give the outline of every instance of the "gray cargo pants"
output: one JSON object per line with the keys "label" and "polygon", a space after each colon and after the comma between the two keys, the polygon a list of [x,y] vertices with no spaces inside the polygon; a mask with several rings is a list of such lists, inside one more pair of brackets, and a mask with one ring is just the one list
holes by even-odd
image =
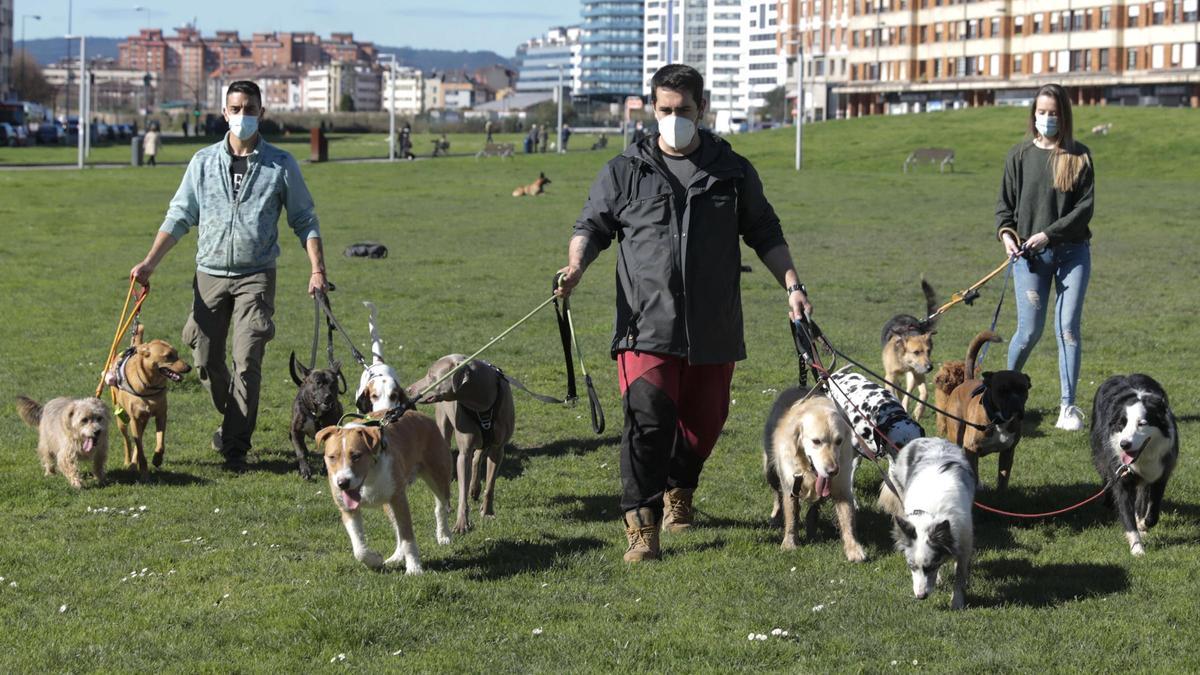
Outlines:
{"label": "gray cargo pants", "polygon": [[[276,273],[274,269],[239,277],[219,277],[197,272],[193,282],[194,294],[193,306],[183,329],[182,339],[192,347],[194,362],[202,383],[211,396],[215,409],[224,416],[221,426],[222,452],[225,456],[244,456],[251,446],[251,437],[256,426],[261,380],[261,367],[266,344],[274,337],[275,330],[273,320]],[[232,326],[232,375],[226,363],[226,343]]]}

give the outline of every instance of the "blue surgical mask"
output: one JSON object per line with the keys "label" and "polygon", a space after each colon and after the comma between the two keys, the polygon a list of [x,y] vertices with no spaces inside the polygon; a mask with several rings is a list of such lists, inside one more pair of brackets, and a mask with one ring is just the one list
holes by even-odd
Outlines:
{"label": "blue surgical mask", "polygon": [[1052,138],[1058,135],[1058,117],[1044,114],[1035,114],[1035,128],[1043,137]]}

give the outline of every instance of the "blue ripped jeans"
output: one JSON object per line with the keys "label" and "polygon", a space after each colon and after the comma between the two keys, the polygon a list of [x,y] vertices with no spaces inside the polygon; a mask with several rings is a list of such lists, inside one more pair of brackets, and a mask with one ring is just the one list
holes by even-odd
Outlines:
{"label": "blue ripped jeans", "polygon": [[1008,369],[1021,371],[1044,329],[1052,282],[1055,288],[1055,331],[1058,345],[1061,400],[1062,405],[1074,405],[1080,367],[1081,347],[1081,316],[1091,268],[1090,243],[1084,242],[1057,245],[1017,261],[1013,271],[1014,287],[1017,310],[1017,327],[1008,349]]}

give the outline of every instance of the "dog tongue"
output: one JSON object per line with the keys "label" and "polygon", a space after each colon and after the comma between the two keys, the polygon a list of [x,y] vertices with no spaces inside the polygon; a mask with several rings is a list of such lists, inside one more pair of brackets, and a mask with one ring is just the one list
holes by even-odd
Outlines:
{"label": "dog tongue", "polygon": [[1121,452],[1121,458],[1122,464],[1127,465],[1131,464],[1136,460],[1133,456],[1125,452]]}
{"label": "dog tongue", "polygon": [[360,503],[360,492],[357,490],[348,490],[342,492],[343,502],[348,510],[354,510],[358,508]]}
{"label": "dog tongue", "polygon": [[94,445],[94,438],[89,437],[84,439],[82,447],[82,452],[85,454],[89,454],[92,452]]}
{"label": "dog tongue", "polygon": [[822,498],[830,496],[829,477],[817,476],[815,487],[818,493]]}

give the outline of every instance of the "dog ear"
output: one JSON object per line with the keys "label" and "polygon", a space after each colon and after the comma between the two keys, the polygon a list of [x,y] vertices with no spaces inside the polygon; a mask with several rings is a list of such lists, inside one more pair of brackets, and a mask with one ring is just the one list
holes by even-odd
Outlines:
{"label": "dog ear", "polygon": [[930,543],[936,548],[943,551],[949,555],[954,555],[956,552],[956,544],[949,520],[941,520],[934,528],[930,535]]}
{"label": "dog ear", "polygon": [[381,450],[382,446],[382,429],[376,425],[372,427],[355,427],[354,431],[360,436],[367,447],[368,452],[375,454]]}
{"label": "dog ear", "polygon": [[1031,389],[1032,385],[1031,378],[1030,380],[1029,376],[1023,373],[1019,373],[1025,384],[1026,390]]}
{"label": "dog ear", "polygon": [[917,533],[915,527],[908,521],[904,518],[899,516],[893,516],[893,520],[895,527],[895,531],[902,536],[907,543],[913,542],[917,537]]}
{"label": "dog ear", "polygon": [[316,435],[315,440],[318,445],[323,445],[330,436],[338,432],[341,429],[335,425],[331,425],[320,430]]}
{"label": "dog ear", "polygon": [[370,396],[371,386],[368,384],[356,400],[355,404],[357,409],[361,413],[366,413],[371,411],[371,405]]}
{"label": "dog ear", "polygon": [[290,355],[289,362],[289,368],[290,374],[294,382],[298,386],[303,386],[303,380],[308,376],[310,371],[300,362],[296,358],[294,350]]}

